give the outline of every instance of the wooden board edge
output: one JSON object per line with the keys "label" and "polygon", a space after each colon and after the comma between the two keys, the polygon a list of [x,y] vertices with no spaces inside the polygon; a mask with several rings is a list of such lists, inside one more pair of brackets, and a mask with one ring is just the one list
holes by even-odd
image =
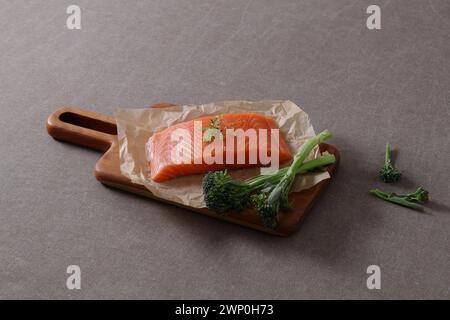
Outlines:
{"label": "wooden board edge", "polygon": [[193,212],[200,213],[207,216],[249,228],[266,233],[278,236],[285,237],[289,236],[292,233],[285,233],[274,230],[267,228],[261,226],[256,224],[252,224],[242,220],[234,218],[228,214],[223,216],[216,214],[205,208],[196,208],[187,206],[160,198],[153,196],[149,191],[143,190],[139,187],[135,188],[116,183],[109,181],[104,180],[100,182],[104,185],[110,187],[142,196],[168,204],[176,206],[187,210]]}

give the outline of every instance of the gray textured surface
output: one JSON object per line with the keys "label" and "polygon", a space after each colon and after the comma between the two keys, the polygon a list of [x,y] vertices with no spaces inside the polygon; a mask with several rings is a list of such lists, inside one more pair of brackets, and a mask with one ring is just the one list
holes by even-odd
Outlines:
{"label": "gray textured surface", "polygon": [[[0,298],[421,298],[450,298],[450,190],[449,186],[450,110],[450,2],[446,0],[414,1],[376,1],[382,8],[382,31],[369,31],[365,26],[366,8],[373,1],[271,1],[267,0],[181,1],[75,1],[82,7],[82,31],[67,31],[65,9],[72,1],[0,1],[0,155]],[[289,238],[276,238],[101,186],[92,175],[98,153],[51,140],[44,129],[45,119],[56,107],[65,104],[81,106],[110,115],[116,106],[143,107],[160,100],[178,103],[203,103],[227,99],[291,99],[309,113],[317,130],[328,128],[335,134],[332,142],[342,151],[342,163],[338,175],[297,234]],[[380,185],[375,174],[382,160],[385,141],[400,147],[397,163],[406,176],[394,190],[411,190],[419,183],[430,190],[433,200],[427,215],[384,203],[366,194],[369,188]],[[78,264],[82,270],[82,290],[69,292],[65,287],[67,265]],[[382,267],[382,291],[369,291],[366,287],[366,267],[374,263]]]}

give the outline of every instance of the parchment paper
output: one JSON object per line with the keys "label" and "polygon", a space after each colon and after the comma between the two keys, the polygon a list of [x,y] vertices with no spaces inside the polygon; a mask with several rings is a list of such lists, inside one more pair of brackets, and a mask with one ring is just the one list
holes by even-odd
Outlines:
{"label": "parchment paper", "polygon": [[[120,167],[121,173],[135,183],[145,185],[155,196],[185,205],[200,208],[205,206],[201,183],[203,175],[193,175],[174,179],[161,183],[153,182],[150,178],[148,163],[145,152],[145,144],[153,133],[160,131],[176,123],[194,119],[206,115],[216,115],[226,113],[244,113],[248,112],[259,113],[273,117],[291,150],[293,155],[307,139],[315,135],[313,127],[307,114],[291,101],[261,101],[257,102],[241,101],[226,101],[201,105],[194,105],[176,106],[165,108],[130,109],[118,108],[115,111],[120,149]],[[301,174],[296,179],[292,191],[298,191],[309,188],[323,180],[330,178],[328,172]],[[260,168],[230,170],[229,173],[235,177],[244,179],[260,174]],[[308,159],[313,159],[319,155],[318,147],[311,154]]]}

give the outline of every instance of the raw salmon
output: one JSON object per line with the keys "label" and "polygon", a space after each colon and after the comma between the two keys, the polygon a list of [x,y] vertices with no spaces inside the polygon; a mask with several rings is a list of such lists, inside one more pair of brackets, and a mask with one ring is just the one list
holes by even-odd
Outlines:
{"label": "raw salmon", "polygon": [[[151,179],[156,182],[161,182],[182,176],[226,169],[235,169],[267,165],[260,156],[260,136],[256,135],[257,144],[251,143],[248,136],[240,140],[234,136],[234,152],[227,155],[227,137],[228,129],[232,129],[247,132],[246,129],[255,129],[255,133],[262,129],[266,129],[266,135],[267,147],[265,151],[269,158],[271,154],[271,129],[278,129],[277,123],[270,117],[253,113],[241,113],[239,114],[225,114],[217,116],[207,116],[173,125],[151,136],[146,145],[146,154],[149,165]],[[279,164],[292,159],[292,155],[287,144],[280,133],[279,138]],[[223,147],[212,150],[210,154],[223,159],[222,163],[212,163],[206,159],[203,152],[211,143],[222,143]],[[206,138],[211,132],[217,134],[212,137]],[[203,129],[198,131],[200,122]],[[250,157],[256,154],[258,159]],[[186,155],[191,161],[186,161]],[[237,162],[239,156],[242,161]],[[231,164],[228,160],[234,159]],[[222,154],[216,154],[215,150]],[[182,160],[180,155],[184,156]]]}

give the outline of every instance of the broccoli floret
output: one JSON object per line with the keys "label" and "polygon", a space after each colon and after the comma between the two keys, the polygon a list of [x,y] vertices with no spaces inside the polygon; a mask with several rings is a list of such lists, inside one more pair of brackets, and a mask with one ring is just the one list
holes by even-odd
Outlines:
{"label": "broccoli floret", "polygon": [[406,198],[409,201],[420,203],[424,203],[428,201],[429,199],[429,192],[423,188],[421,187],[420,187],[413,193],[412,193],[405,195],[400,195]]}
{"label": "broccoli floret", "polygon": [[268,198],[266,193],[262,192],[251,196],[251,202],[255,208],[258,215],[259,215],[264,226],[273,229],[277,227],[279,217],[278,216],[278,208],[275,207],[268,202]]}
{"label": "broccoli floret", "polygon": [[239,211],[243,209],[245,200],[248,196],[249,192],[251,192],[251,186],[243,181],[234,180],[231,176],[228,175],[226,170],[222,171],[210,172],[203,177],[203,190],[205,202],[208,208],[212,209],[218,213],[223,214],[230,211]]}
{"label": "broccoli floret", "polygon": [[398,171],[393,165],[391,159],[391,152],[389,143],[386,144],[385,157],[385,161],[383,167],[380,169],[379,174],[379,178],[383,181],[387,183],[398,181],[401,176],[401,172]]}
{"label": "broccoli floret", "polygon": [[276,186],[274,186],[267,188],[259,193],[252,196],[252,203],[254,206],[258,215],[260,216],[261,220],[266,227],[273,229],[277,227],[279,219],[279,210],[286,210],[290,208],[288,197],[289,192],[292,184],[289,178],[284,177]]}
{"label": "broccoli floret", "polygon": [[421,187],[419,187],[415,192],[407,194],[400,194],[384,192],[378,189],[373,189],[369,192],[372,194],[383,200],[403,206],[417,210],[421,211],[425,210],[422,204],[428,201],[429,195],[428,191]]}

